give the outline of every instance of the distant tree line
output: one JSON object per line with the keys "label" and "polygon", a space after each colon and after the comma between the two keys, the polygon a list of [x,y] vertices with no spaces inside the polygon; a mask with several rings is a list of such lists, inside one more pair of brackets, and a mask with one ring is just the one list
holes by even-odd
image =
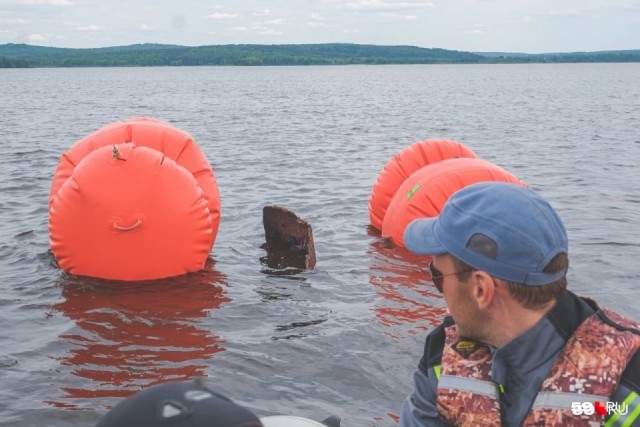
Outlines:
{"label": "distant tree line", "polygon": [[533,54],[528,55],[506,56],[507,55],[487,57],[483,63],[582,63],[605,62],[640,62],[640,50],[636,51],[620,52],[612,51],[608,52],[578,53]]}
{"label": "distant tree line", "polygon": [[11,58],[3,56],[0,56],[0,68],[25,68],[29,67],[29,64],[27,60],[23,59],[19,59]]}
{"label": "distant tree line", "polygon": [[640,62],[640,50],[527,55],[523,54],[497,54],[485,55],[474,53],[433,48],[423,48],[412,46],[387,46],[334,43],[330,44],[267,45],[216,45],[195,47],[149,44],[90,49],[55,48],[20,44],[0,45],[0,67],[91,67],[234,65],[251,66],[300,65],[393,64],[483,63],[531,63],[560,62]]}
{"label": "distant tree line", "polygon": [[322,65],[416,63],[463,62],[479,62],[483,57],[471,53],[436,49],[430,49],[407,46],[384,46],[341,44],[323,44],[321,45],[225,45],[192,47],[174,46],[140,45],[131,48],[75,49],[64,49],[33,47],[25,45],[10,45],[0,46],[0,54],[26,59],[31,67],[146,66],[219,65]]}

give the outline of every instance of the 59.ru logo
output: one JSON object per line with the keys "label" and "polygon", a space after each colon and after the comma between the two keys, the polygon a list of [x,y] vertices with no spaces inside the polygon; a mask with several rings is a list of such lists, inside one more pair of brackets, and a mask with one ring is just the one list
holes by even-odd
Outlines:
{"label": "59.ru logo", "polygon": [[616,414],[623,415],[627,415],[629,411],[628,405],[624,403],[610,402],[604,402],[596,401],[595,403],[589,402],[571,402],[571,410],[573,415],[591,415],[595,414],[602,415],[611,415]]}

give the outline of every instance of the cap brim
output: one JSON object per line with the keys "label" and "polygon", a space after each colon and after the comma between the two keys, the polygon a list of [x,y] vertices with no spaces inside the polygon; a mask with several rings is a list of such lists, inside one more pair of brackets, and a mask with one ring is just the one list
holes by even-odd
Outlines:
{"label": "cap brim", "polygon": [[449,252],[439,241],[436,236],[436,229],[439,218],[423,218],[412,221],[405,229],[403,236],[403,242],[406,248],[412,252],[421,255],[437,255]]}

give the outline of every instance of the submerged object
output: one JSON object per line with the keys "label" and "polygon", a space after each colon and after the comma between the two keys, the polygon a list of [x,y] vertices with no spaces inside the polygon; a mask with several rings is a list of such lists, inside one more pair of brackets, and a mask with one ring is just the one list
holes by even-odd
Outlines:
{"label": "submerged object", "polygon": [[428,165],[436,163],[446,159],[463,157],[476,158],[475,153],[463,144],[453,140],[432,139],[417,142],[407,147],[388,161],[379,175],[372,189],[369,202],[369,215],[371,225],[381,231],[383,223],[389,204],[404,181],[415,172]]}
{"label": "submerged object", "polygon": [[220,200],[216,179],[207,159],[190,135],[164,122],[148,118],[136,118],[128,121],[110,124],[77,142],[62,157],[54,174],[49,201],[49,224],[51,249],[60,267],[70,274],[126,281],[158,279],[201,270],[215,242],[220,219]]}
{"label": "submerged object", "polygon": [[316,263],[316,259],[312,228],[308,223],[300,218],[291,210],[278,206],[264,206],[263,211],[263,223],[265,234],[267,255],[266,259],[268,267],[280,269],[290,267],[302,269],[313,269]]}
{"label": "submerged object", "polygon": [[502,168],[488,161],[477,158],[457,158],[455,159],[448,159],[422,168],[410,176],[399,188],[388,207],[382,227],[382,237],[388,237],[398,246],[403,246],[403,234],[406,227],[410,222],[417,218],[437,216],[450,196],[458,190],[475,183],[489,181],[501,181],[526,186],[523,182],[514,175]]}

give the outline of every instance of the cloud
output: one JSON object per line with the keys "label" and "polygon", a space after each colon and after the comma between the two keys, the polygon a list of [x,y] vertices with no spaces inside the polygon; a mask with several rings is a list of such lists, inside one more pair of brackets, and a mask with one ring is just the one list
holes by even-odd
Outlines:
{"label": "cloud", "polygon": [[180,30],[181,29],[185,28],[187,25],[186,18],[184,15],[178,14],[173,16],[172,17],[172,23],[171,21],[172,28]]}
{"label": "cloud", "polygon": [[76,30],[81,31],[103,31],[104,29],[105,28],[97,25],[95,25],[91,24],[93,25],[88,25],[77,27],[76,26]]}
{"label": "cloud", "polygon": [[50,33],[31,33],[19,32],[15,37],[15,43],[36,44],[40,44],[47,43],[47,44],[53,40],[56,41],[64,40],[66,38],[62,36]]}
{"label": "cloud", "polygon": [[355,34],[360,33],[360,30],[358,29],[344,29],[344,33],[349,34]]}
{"label": "cloud", "polygon": [[278,18],[280,19],[276,19],[265,21],[261,22],[266,25],[283,25],[286,23],[286,19],[282,18]]}
{"label": "cloud", "polygon": [[547,16],[552,17],[558,17],[563,18],[567,17],[572,18],[579,17],[581,14],[576,10],[550,10],[548,11],[547,12]]}
{"label": "cloud", "polygon": [[29,5],[43,5],[64,6],[71,6],[76,4],[73,0],[20,0],[19,3]]}
{"label": "cloud", "polygon": [[628,12],[635,13],[640,12],[640,2],[636,2],[629,5],[619,7],[618,9],[624,12]]}
{"label": "cloud", "polygon": [[463,33],[470,35],[475,35],[479,36],[487,34],[487,32],[483,30],[479,29],[475,29],[471,30],[468,30]]}
{"label": "cloud", "polygon": [[239,14],[231,13],[213,13],[206,16],[207,19],[222,20],[227,20],[236,19],[240,17],[240,15]]}
{"label": "cloud", "polygon": [[[253,33],[261,35],[274,35],[278,36],[283,35],[283,32],[274,29],[263,25],[259,21],[253,25],[249,27],[243,26],[236,26],[227,28],[226,33]],[[209,34],[219,34],[210,32]]]}
{"label": "cloud", "polygon": [[311,16],[311,20],[307,22],[306,26],[312,28],[323,28],[327,27],[327,24],[323,21],[326,21],[326,18],[318,13],[313,13]]}
{"label": "cloud", "polygon": [[279,31],[273,29],[267,28],[262,28],[264,29],[259,29],[257,32],[262,35],[282,35],[283,33]]}
{"label": "cloud", "polygon": [[393,13],[382,13],[382,16],[396,20],[400,20],[407,21],[414,20],[418,19],[418,16],[414,15],[408,15]]}
{"label": "cloud", "polygon": [[48,38],[45,35],[37,33],[33,33],[35,34],[31,34],[27,35],[26,39],[32,42],[37,42],[44,41]]}
{"label": "cloud", "polygon": [[15,19],[7,18],[2,18],[4,19],[0,19],[0,23],[7,24],[25,24],[28,22],[24,19],[20,18],[13,18]]}
{"label": "cloud", "polygon": [[139,28],[145,31],[157,30],[159,28],[146,24],[142,24]]}
{"label": "cloud", "polygon": [[257,21],[252,24],[251,30],[257,34],[264,35],[282,35],[284,33],[271,27],[274,26],[279,26],[286,25],[286,19],[282,18],[273,19],[264,21]]}
{"label": "cloud", "polygon": [[259,17],[268,16],[272,16],[272,12],[268,9],[264,9],[266,10],[255,12],[252,14],[255,16],[261,16]]}
{"label": "cloud", "polygon": [[419,0],[410,2],[389,0],[353,0],[348,2],[346,6],[348,9],[382,11],[380,10],[400,10],[411,9],[432,8],[436,6],[429,0]]}

